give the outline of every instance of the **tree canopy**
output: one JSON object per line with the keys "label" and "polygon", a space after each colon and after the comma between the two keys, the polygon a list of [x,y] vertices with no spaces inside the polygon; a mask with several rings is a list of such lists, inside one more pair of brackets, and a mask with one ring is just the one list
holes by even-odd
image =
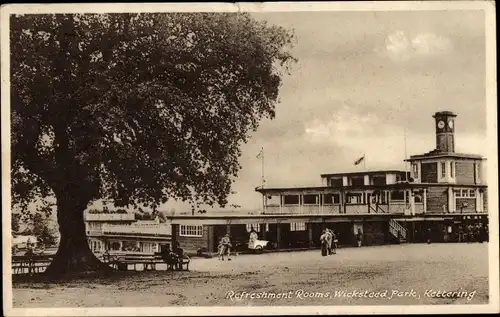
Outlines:
{"label": "tree canopy", "polygon": [[249,14],[231,13],[148,13],[131,14],[11,15],[11,116],[12,192],[14,205],[27,211],[28,203],[39,198],[55,197],[61,238],[58,254],[62,261],[56,270],[62,272],[83,269],[89,257],[84,235],[83,212],[91,202],[100,199],[112,200],[118,207],[143,205],[155,209],[169,199],[224,206],[239,169],[240,146],[248,140],[263,118],[274,118],[282,76],[294,59],[290,53],[293,35],[285,29],[254,20]]}

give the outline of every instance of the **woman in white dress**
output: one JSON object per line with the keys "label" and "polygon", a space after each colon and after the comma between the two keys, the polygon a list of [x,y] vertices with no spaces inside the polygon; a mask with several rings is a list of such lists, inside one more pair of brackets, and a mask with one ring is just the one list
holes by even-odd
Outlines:
{"label": "woman in white dress", "polygon": [[252,227],[250,232],[248,246],[249,249],[255,249],[255,243],[258,239],[258,235],[256,231],[255,231],[253,227]]}

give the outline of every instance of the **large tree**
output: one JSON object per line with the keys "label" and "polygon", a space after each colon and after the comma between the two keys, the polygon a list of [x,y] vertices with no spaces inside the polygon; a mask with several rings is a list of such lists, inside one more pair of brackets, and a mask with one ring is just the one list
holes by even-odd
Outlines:
{"label": "large tree", "polygon": [[99,199],[112,200],[116,206],[146,206],[155,209],[169,199],[180,199],[195,204],[225,205],[233,181],[239,170],[240,145],[247,140],[263,118],[273,118],[282,76],[294,59],[290,54],[293,35],[283,28],[256,21],[248,14],[177,13],[173,14],[124,14],[22,15],[11,16],[11,129],[13,207],[28,210],[27,205],[34,200],[55,198],[61,240],[56,256],[47,270],[48,274],[104,269],[87,245],[82,214],[89,204]]}

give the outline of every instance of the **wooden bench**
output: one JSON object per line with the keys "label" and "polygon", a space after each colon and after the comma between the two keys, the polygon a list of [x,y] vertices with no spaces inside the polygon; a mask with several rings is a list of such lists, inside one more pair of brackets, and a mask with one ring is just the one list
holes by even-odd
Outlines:
{"label": "wooden bench", "polygon": [[154,255],[156,259],[160,259],[165,263],[167,264],[167,270],[175,270],[174,266],[177,264],[178,265],[180,265],[180,270],[187,271],[189,271],[189,267],[190,259],[188,255],[184,254],[182,259],[181,259],[179,263],[168,263],[164,261],[161,253],[159,252],[155,252]]}
{"label": "wooden bench", "polygon": [[[156,265],[159,264],[166,263],[167,265],[167,269],[174,270],[174,265],[177,263],[167,263],[164,261],[160,253],[150,254],[139,254],[123,254],[107,255],[103,255],[102,260],[110,265],[114,268],[120,270],[128,270],[129,265],[133,265],[134,270],[137,270],[137,266],[138,264],[143,266],[143,270],[147,271],[152,270],[156,270]],[[189,265],[190,259],[186,255],[182,260],[181,265],[181,269],[188,271],[189,269]]]}
{"label": "wooden bench", "polygon": [[36,255],[12,255],[12,272],[15,274],[22,274],[27,273],[29,274],[40,273],[44,270],[49,266],[53,259],[53,255],[40,255],[34,254]]}

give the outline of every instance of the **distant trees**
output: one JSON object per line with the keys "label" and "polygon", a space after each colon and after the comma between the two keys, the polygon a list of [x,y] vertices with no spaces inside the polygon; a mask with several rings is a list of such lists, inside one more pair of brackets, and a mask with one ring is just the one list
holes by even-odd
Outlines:
{"label": "distant trees", "polygon": [[23,235],[27,235],[36,236],[38,244],[42,245],[46,247],[54,246],[57,241],[57,237],[54,228],[50,228],[49,224],[49,220],[47,216],[41,213],[35,213],[32,218],[30,218],[26,224],[26,228],[20,233]]}

